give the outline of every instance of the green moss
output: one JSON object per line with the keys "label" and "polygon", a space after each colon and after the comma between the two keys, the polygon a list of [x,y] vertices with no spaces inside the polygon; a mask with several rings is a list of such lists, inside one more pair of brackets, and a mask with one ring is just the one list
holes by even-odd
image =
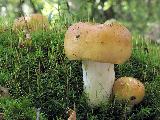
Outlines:
{"label": "green moss", "polygon": [[[21,99],[17,99],[5,98],[1,98],[0,101],[0,108],[4,114],[4,119],[9,120],[35,120],[36,118],[36,108],[33,107],[31,103],[30,99],[29,99],[26,97],[21,97]],[[45,116],[41,113],[40,114],[40,119],[46,120]]]}

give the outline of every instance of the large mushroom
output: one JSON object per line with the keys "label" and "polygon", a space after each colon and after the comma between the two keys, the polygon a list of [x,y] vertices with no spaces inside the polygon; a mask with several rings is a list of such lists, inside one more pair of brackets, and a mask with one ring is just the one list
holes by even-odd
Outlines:
{"label": "large mushroom", "polygon": [[112,92],[112,88],[115,80],[115,77],[114,64],[120,64],[124,62],[130,57],[131,53],[132,46],[131,43],[131,35],[127,28],[120,24],[115,22],[113,23],[98,24],[84,23],[80,22],[74,24],[70,26],[65,35],[64,44],[65,53],[67,57],[71,60],[82,60],[83,77],[84,85],[84,89],[90,101],[89,103],[94,106],[106,101],[110,96]]}

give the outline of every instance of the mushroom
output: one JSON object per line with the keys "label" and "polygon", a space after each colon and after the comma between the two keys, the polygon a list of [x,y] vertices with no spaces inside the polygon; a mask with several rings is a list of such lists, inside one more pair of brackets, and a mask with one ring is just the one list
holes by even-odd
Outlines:
{"label": "mushroom", "polygon": [[13,31],[17,33],[18,33],[20,39],[19,42],[19,47],[22,48],[25,46],[31,46],[32,42],[31,38],[31,34],[29,33],[34,32],[40,30],[45,30],[49,28],[49,23],[47,17],[44,16],[38,13],[37,14],[33,14],[30,16],[23,16],[19,18],[16,19],[13,24]]}
{"label": "mushroom", "polygon": [[5,87],[2,87],[0,84],[0,98],[3,97],[9,97],[9,89]]}
{"label": "mushroom", "polygon": [[145,88],[143,84],[138,80],[132,77],[122,77],[118,79],[117,79],[114,84],[113,89],[113,93],[115,97],[115,99],[120,100],[124,100],[126,101],[132,106],[139,103],[143,100],[145,93]]}
{"label": "mushroom", "polygon": [[0,113],[0,120],[4,120],[4,113]]}
{"label": "mushroom", "polygon": [[120,24],[115,22],[113,23],[98,24],[86,23],[79,22],[74,24],[70,26],[65,35],[64,44],[65,53],[67,57],[71,60],[82,60],[83,77],[84,85],[84,89],[90,101],[89,104],[95,106],[99,104],[108,100],[112,92],[112,88],[114,83],[115,77],[114,64],[120,64],[124,62],[130,57],[132,45],[131,44],[131,35],[127,28]]}
{"label": "mushroom", "polygon": [[67,111],[67,112],[69,116],[68,120],[76,120],[76,112],[74,110],[70,109]]}
{"label": "mushroom", "polygon": [[31,32],[36,31],[42,29],[48,29],[49,27],[49,23],[47,17],[44,16],[38,13],[37,14],[33,14],[30,16],[23,16],[19,18],[16,19],[13,24],[13,30],[16,32],[23,31],[27,32]]}

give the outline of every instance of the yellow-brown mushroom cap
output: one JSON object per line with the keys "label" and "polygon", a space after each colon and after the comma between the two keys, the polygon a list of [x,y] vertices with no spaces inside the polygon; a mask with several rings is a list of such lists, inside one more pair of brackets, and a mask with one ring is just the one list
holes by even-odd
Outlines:
{"label": "yellow-brown mushroom cap", "polygon": [[66,56],[71,60],[87,60],[101,62],[107,63],[120,64],[124,62],[130,57],[132,49],[131,39],[131,35],[127,28],[117,23],[103,24],[97,24],[85,23],[79,22],[70,26],[65,35],[64,46]]}
{"label": "yellow-brown mushroom cap", "polygon": [[125,100],[132,104],[136,104],[140,103],[143,99],[145,94],[145,88],[143,84],[138,80],[134,78],[130,77],[123,77],[119,78],[119,79],[115,81],[113,88],[113,94],[114,94],[116,99],[119,100]]}
{"label": "yellow-brown mushroom cap", "polygon": [[48,29],[49,27],[49,23],[47,17],[44,16],[38,13],[37,14],[33,14],[30,16],[23,16],[19,18],[16,19],[13,24],[13,30],[17,32],[18,31],[25,30],[29,30],[27,31],[31,32],[39,30]]}

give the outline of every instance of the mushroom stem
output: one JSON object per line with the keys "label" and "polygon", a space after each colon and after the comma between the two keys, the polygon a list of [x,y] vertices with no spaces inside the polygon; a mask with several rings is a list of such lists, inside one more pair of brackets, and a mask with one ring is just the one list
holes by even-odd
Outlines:
{"label": "mushroom stem", "polygon": [[90,101],[88,102],[93,105],[95,105],[94,106],[104,102],[108,100],[112,92],[112,88],[114,83],[115,77],[114,64],[107,63],[103,63],[91,61],[82,61],[83,77],[84,85],[84,89],[86,93],[87,94]]}

